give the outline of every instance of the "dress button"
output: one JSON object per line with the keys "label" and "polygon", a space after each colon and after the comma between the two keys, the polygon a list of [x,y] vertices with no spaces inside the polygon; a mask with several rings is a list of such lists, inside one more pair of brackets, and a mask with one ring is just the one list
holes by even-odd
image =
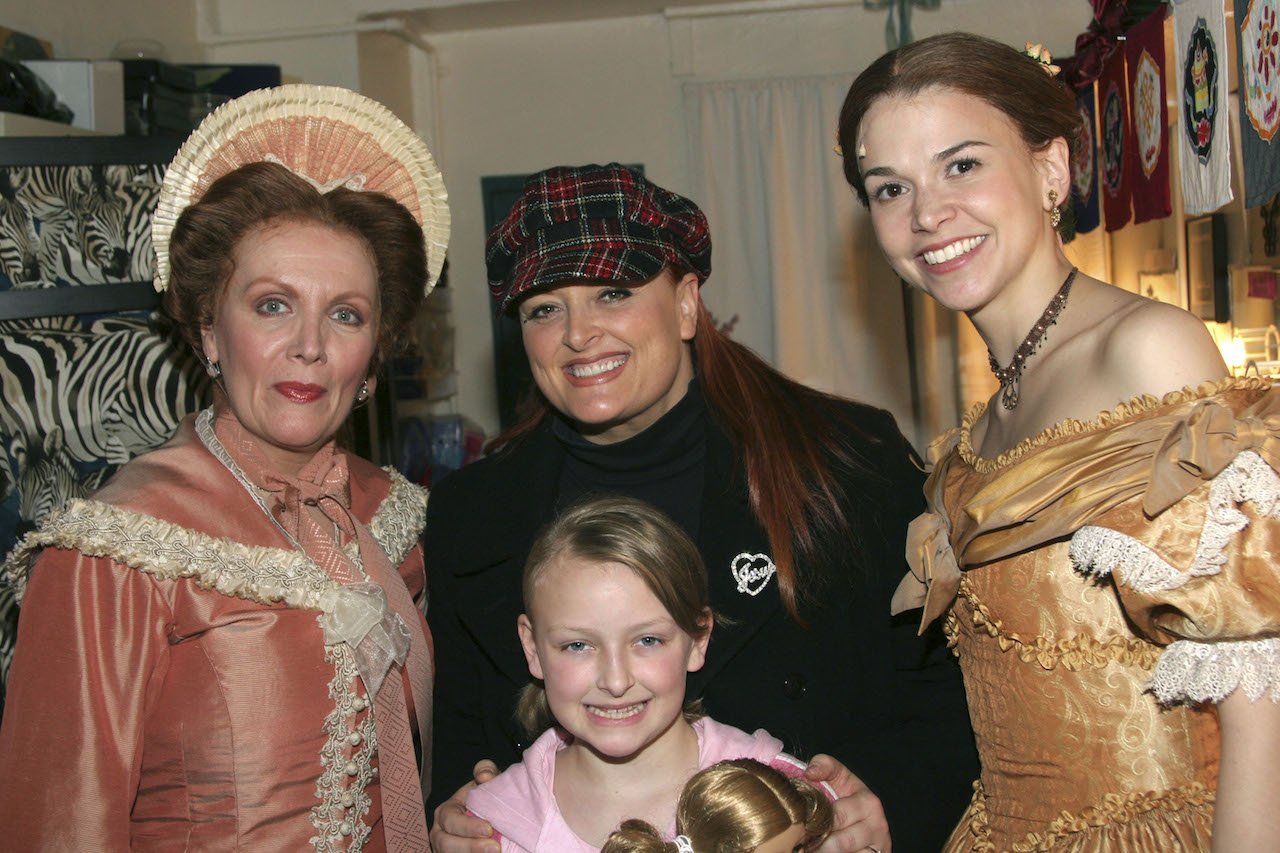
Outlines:
{"label": "dress button", "polygon": [[783,693],[788,699],[797,700],[803,697],[806,692],[806,685],[804,676],[799,673],[793,673],[784,678],[782,686]]}
{"label": "dress button", "polygon": [[362,740],[362,735],[358,732],[352,732],[347,739],[349,744],[356,746],[360,744]]}
{"label": "dress button", "polygon": [[355,710],[360,711],[365,709],[368,705],[367,700],[362,697],[356,697],[353,703]]}
{"label": "dress button", "polygon": [[357,773],[357,766],[354,761],[348,761],[345,766],[345,772],[350,776],[355,776]]}
{"label": "dress button", "polygon": [[344,794],[341,800],[343,807],[347,808],[351,808],[354,804],[354,798],[352,794],[348,792]]}
{"label": "dress button", "polygon": [[339,826],[339,832],[344,836],[349,836],[352,832],[352,825],[348,822],[343,821]]}

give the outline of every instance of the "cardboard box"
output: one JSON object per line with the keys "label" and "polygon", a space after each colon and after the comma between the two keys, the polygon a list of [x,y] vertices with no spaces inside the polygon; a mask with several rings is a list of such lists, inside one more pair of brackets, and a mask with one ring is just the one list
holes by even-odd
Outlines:
{"label": "cardboard box", "polygon": [[74,112],[72,126],[107,134],[124,134],[124,74],[121,62],[113,60],[30,60],[23,63],[47,83],[61,101]]}

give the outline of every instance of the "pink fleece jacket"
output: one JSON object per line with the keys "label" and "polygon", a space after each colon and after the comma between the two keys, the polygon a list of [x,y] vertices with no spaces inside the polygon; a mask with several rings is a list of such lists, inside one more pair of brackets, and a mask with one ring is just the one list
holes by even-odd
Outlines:
{"label": "pink fleece jacket", "polygon": [[[491,781],[472,790],[467,799],[468,811],[489,821],[500,837],[503,851],[556,851],[560,853],[598,853],[599,848],[589,845],[576,835],[565,821],[554,798],[553,783],[556,753],[567,745],[566,735],[554,728],[541,735],[524,753],[522,763],[514,765]],[[750,758],[772,766],[789,777],[801,776],[806,765],[782,751],[782,742],[762,730],[750,734],[703,716],[692,724],[699,741],[699,770],[723,760]],[[663,832],[668,839],[675,837],[675,817],[673,813]]]}

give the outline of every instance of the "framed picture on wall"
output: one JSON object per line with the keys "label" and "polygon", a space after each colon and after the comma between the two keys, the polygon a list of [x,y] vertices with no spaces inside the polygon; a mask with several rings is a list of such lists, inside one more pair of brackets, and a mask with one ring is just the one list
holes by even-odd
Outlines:
{"label": "framed picture on wall", "polygon": [[1226,219],[1222,213],[1187,219],[1186,224],[1186,278],[1188,310],[1204,321],[1227,322],[1230,314],[1230,285],[1227,257]]}

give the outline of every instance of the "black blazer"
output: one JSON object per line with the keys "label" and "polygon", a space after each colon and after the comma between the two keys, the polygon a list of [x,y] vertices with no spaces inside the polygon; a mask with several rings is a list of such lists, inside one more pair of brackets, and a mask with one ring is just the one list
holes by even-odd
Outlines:
{"label": "black blazer", "polygon": [[[724,434],[708,419],[705,483],[697,543],[709,569],[712,607],[731,621],[714,629],[705,667],[689,676],[688,697],[700,697],[712,718],[750,731],[762,727],[784,741],[787,751],[803,758],[822,751],[839,758],[881,798],[890,822],[896,853],[937,852],[967,805],[979,770],[958,667],[937,631],[917,637],[918,611],[890,618],[888,602],[904,571],[905,529],[923,508],[921,472],[912,464],[914,456],[889,414],[860,406],[878,441],[856,440],[883,481],[859,486],[865,501],[848,508],[865,541],[861,563],[871,568],[833,572],[839,578],[805,614],[806,628],[785,613],[774,578],[756,594],[739,592],[729,569],[738,555],[771,554],[767,537],[749,509],[743,473]],[[430,624],[437,652],[430,813],[468,779],[478,759],[491,757],[502,767],[517,761],[530,740],[512,718],[515,698],[530,676],[516,634],[516,617],[522,612],[521,573],[532,540],[553,515],[563,448],[545,423],[517,445],[443,478],[431,492],[425,538]],[[852,554],[844,543],[825,543],[825,552]]]}

